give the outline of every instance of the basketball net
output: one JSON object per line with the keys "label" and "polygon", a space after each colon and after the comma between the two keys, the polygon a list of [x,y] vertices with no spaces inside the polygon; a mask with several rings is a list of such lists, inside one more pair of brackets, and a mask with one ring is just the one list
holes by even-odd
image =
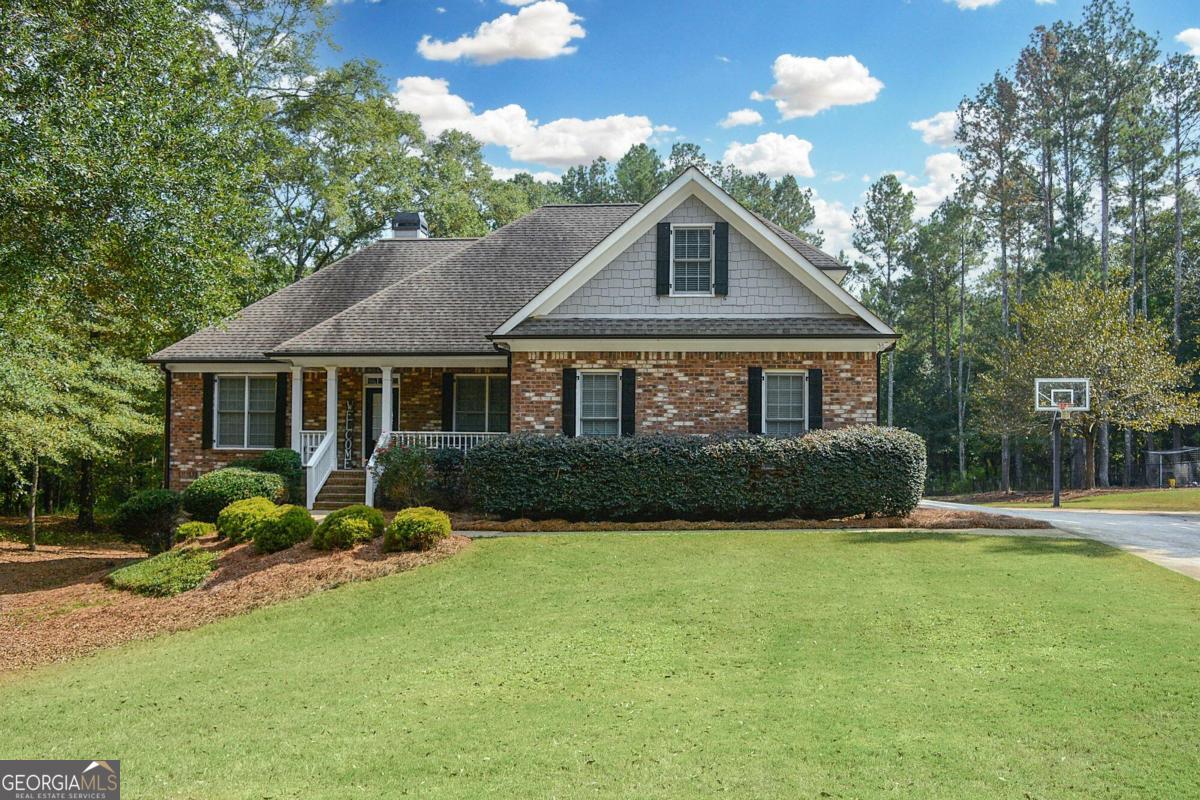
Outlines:
{"label": "basketball net", "polygon": [[1057,404],[1060,416],[1064,421],[1070,419],[1070,403],[1066,401],[1059,401]]}

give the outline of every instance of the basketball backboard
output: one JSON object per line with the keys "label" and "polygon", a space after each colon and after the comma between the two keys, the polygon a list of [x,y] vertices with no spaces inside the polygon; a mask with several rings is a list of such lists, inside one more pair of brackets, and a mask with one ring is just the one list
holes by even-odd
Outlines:
{"label": "basketball backboard", "polygon": [[1035,411],[1071,412],[1088,411],[1090,407],[1090,381],[1086,378],[1035,378]]}

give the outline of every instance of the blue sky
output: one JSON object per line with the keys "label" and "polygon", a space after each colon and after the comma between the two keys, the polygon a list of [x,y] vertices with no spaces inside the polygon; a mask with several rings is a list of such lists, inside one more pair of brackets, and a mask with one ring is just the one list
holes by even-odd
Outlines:
{"label": "blue sky", "polygon": [[[946,193],[959,164],[936,114],[948,111],[996,70],[1010,66],[1035,25],[1079,17],[1083,1],[961,0],[862,1],[641,3],[613,0],[354,0],[336,3],[332,36],[342,49],[325,57],[330,62],[350,57],[375,58],[394,83],[398,104],[419,114],[429,133],[451,126],[469,130],[486,143],[487,160],[495,166],[557,175],[568,164],[621,153],[633,142],[648,141],[665,154],[674,140],[696,141],[710,157],[777,174],[790,171],[818,194],[818,224],[827,231],[827,249],[836,250],[847,243],[849,215],[870,178],[896,171],[928,210]],[[1164,52],[1200,50],[1200,3],[1134,2],[1139,26],[1159,34]],[[930,119],[922,134],[911,123]]]}

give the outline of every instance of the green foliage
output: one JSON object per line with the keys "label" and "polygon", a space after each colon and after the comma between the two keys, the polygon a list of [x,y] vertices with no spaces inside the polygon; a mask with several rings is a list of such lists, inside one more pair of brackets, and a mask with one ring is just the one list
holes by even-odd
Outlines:
{"label": "green foliage", "polygon": [[339,526],[342,520],[353,519],[365,522],[369,532],[367,539],[381,535],[385,527],[385,518],[380,510],[361,504],[336,509],[328,514],[318,526],[313,541],[314,547],[321,549],[330,549],[330,547],[348,547],[354,543],[351,539],[349,544],[338,544],[345,532],[334,533],[333,530]]}
{"label": "green foliage", "polygon": [[220,511],[235,501],[255,497],[265,497],[272,501],[284,500],[285,488],[283,480],[276,474],[236,467],[216,470],[202,475],[186,487],[182,493],[183,507],[192,517],[204,521],[215,522]]}
{"label": "green foliage", "polygon": [[337,549],[349,549],[374,537],[377,533],[371,521],[361,516],[345,516],[340,518],[323,520],[313,537],[313,546],[318,549],[326,550]]}
{"label": "green foliage", "polygon": [[450,536],[451,526],[449,518],[444,512],[428,507],[411,507],[398,512],[386,530],[384,536],[384,550],[426,550],[432,548],[440,541]]}
{"label": "green foliage", "polygon": [[206,550],[195,548],[184,548],[167,551],[153,557],[115,570],[106,577],[105,581],[115,588],[147,596],[170,597],[199,586],[215,568],[218,554]]}
{"label": "green foliage", "polygon": [[924,442],[907,431],[873,427],[815,431],[799,438],[654,436],[611,439],[519,435],[498,439],[473,448],[466,456],[465,475],[472,505],[481,511],[508,517],[556,518],[594,520],[823,518],[908,514],[921,497],[926,468]]}
{"label": "green foliage", "polygon": [[289,448],[278,448],[265,453],[258,459],[257,470],[277,474],[283,479],[287,493],[287,498],[290,502],[298,503],[305,501],[304,473],[300,454]]}
{"label": "green foliage", "polygon": [[390,507],[401,507],[423,503],[428,499],[430,488],[430,469],[431,461],[430,450],[420,446],[408,446],[392,443],[384,449],[376,453],[374,471],[378,495]]}
{"label": "green foliage", "polygon": [[194,539],[213,535],[217,532],[215,524],[207,522],[197,521],[188,521],[179,525],[176,531],[177,540],[186,541],[190,541]]}
{"label": "green foliage", "polygon": [[244,542],[252,538],[255,527],[259,522],[271,518],[280,507],[266,497],[252,497],[234,502],[222,509],[217,518],[216,527],[219,534],[234,543]]}
{"label": "green foliage", "polygon": [[269,514],[251,524],[250,530],[255,549],[261,553],[269,553],[285,549],[304,541],[313,535],[317,523],[306,508],[296,505],[275,506]]}
{"label": "green foliage", "polygon": [[139,491],[119,506],[112,520],[112,525],[125,541],[138,543],[153,555],[169,549],[173,544],[180,508],[180,496],[175,492],[163,488]]}
{"label": "green foliage", "polygon": [[435,448],[429,452],[429,497],[428,504],[446,510],[457,510],[465,504],[465,490],[463,478],[464,452],[456,448]]}

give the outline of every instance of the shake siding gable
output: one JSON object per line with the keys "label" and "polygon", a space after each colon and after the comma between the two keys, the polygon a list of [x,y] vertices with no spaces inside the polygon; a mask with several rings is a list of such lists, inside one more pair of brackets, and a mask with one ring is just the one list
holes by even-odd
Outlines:
{"label": "shake siding gable", "polygon": [[[835,315],[834,310],[731,226],[728,232],[728,294],[711,297],[693,296],[680,297],[662,296],[657,293],[658,227],[652,228],[550,313],[547,317],[582,317],[600,315],[677,315],[744,314],[789,316],[812,316]],[[722,219],[697,197],[690,197],[663,218],[665,222],[676,224],[715,224]]]}

